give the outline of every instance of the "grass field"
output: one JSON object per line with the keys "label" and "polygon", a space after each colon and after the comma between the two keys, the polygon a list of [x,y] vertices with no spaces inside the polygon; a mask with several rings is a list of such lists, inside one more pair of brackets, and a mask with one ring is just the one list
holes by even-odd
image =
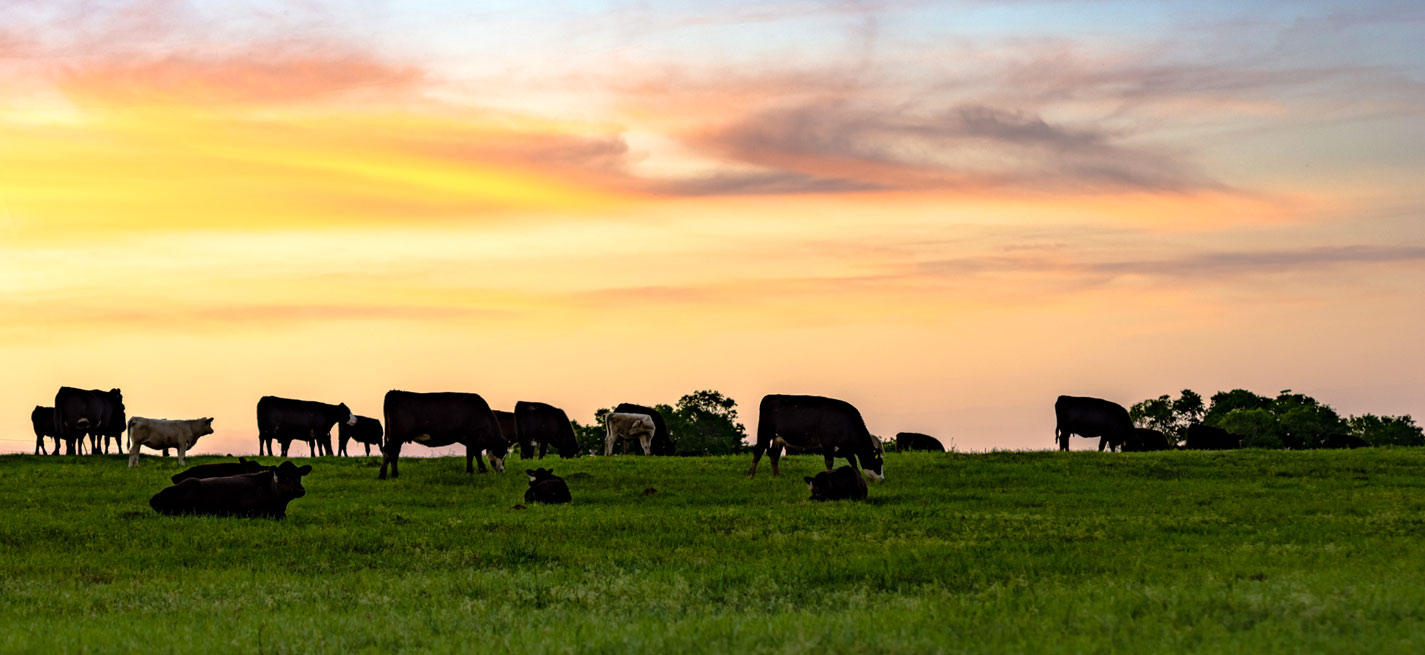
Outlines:
{"label": "grass field", "polygon": [[306,497],[293,502],[285,521],[161,517],[145,503],[180,466],[149,456],[133,471],[119,457],[0,457],[0,652],[91,651],[197,652],[442,651],[655,653],[1164,652],[1425,652],[1425,448],[1331,452],[888,454],[886,483],[873,485],[867,503],[811,503],[801,477],[820,469],[819,457],[789,457],[782,478],[744,476],[750,458],[586,458],[552,462],[573,490],[574,504],[514,510],[527,484],[517,457],[506,474],[466,476],[458,459],[404,459],[399,480],[376,481],[376,459],[315,459]]}

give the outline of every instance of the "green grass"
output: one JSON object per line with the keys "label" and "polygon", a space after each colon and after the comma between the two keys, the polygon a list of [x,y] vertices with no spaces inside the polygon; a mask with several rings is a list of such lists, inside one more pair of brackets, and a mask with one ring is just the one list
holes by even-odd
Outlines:
{"label": "green grass", "polygon": [[180,466],[149,456],[133,471],[117,457],[0,456],[0,652],[66,651],[225,652],[455,651],[645,653],[1176,652],[1423,652],[1425,641],[1425,448],[1334,452],[889,454],[886,483],[872,485],[867,503],[811,503],[801,477],[820,469],[819,457],[788,458],[782,478],[744,476],[750,458],[586,458],[552,463],[573,489],[574,504],[514,510],[527,486],[523,462],[512,458],[509,473],[466,476],[459,459],[403,459],[400,480],[376,481],[375,459],[315,459],[306,497],[293,502],[285,521],[161,517],[145,503]]}

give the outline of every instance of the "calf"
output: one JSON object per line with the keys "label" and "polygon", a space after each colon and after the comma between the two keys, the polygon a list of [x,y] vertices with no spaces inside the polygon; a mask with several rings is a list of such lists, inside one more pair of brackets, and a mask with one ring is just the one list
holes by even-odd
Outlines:
{"label": "calf", "polygon": [[571,502],[571,495],[566,483],[562,478],[555,476],[552,469],[537,468],[537,469],[525,471],[530,477],[530,487],[526,492],[524,498],[525,502],[530,503],[559,504]]}
{"label": "calf", "polygon": [[273,470],[213,478],[190,478],[160,491],[150,499],[149,504],[157,512],[167,515],[205,515],[279,519],[284,517],[289,501],[306,495],[300,479],[311,472],[312,466],[297,467],[287,460]]}
{"label": "calf", "polygon": [[349,441],[353,440],[364,445],[365,455],[369,456],[371,446],[376,446],[379,452],[382,444],[383,430],[379,420],[364,416],[356,416],[356,421],[354,425],[343,423],[339,424],[339,442],[338,455],[347,456],[347,445]]}
{"label": "calf", "polygon": [[199,479],[231,476],[276,469],[272,466],[265,466],[255,461],[240,457],[238,462],[232,462],[198,465],[170,477],[174,485],[186,479],[195,478]]}
{"label": "calf", "polygon": [[54,407],[36,406],[31,413],[32,426],[36,437],[36,455],[47,454],[44,442],[44,437],[52,437],[54,441],[53,455],[60,455],[59,446],[60,442],[59,433],[56,428],[54,411]]}
{"label": "calf", "polygon": [[656,431],[655,423],[651,416],[646,414],[624,413],[613,413],[606,416],[605,422],[606,430],[606,441],[605,456],[612,455],[613,446],[616,441],[626,441],[637,440],[641,443],[643,453],[650,453],[652,441]]}
{"label": "calf", "polygon": [[154,419],[139,417],[133,417],[128,424],[130,447],[129,467],[137,466],[140,446],[147,446],[155,450],[171,448],[177,448],[180,466],[185,463],[186,451],[194,445],[199,437],[213,433],[212,425],[213,417],[185,420]]}
{"label": "calf", "polygon": [[804,477],[812,493],[810,500],[819,501],[848,499],[853,500],[864,500],[867,496],[867,485],[860,472],[855,468],[849,465],[840,467],[832,471],[824,471],[819,473],[814,477]]}

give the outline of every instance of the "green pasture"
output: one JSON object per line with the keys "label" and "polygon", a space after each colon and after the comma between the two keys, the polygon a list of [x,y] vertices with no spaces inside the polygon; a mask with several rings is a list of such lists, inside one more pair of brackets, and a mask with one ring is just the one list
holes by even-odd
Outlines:
{"label": "green pasture", "polygon": [[376,458],[314,459],[305,497],[292,502],[286,521],[159,517],[146,504],[179,468],[174,460],[149,457],[131,471],[121,457],[0,456],[0,652],[373,652],[626,653],[1425,652],[1425,449],[1365,449],[1356,451],[1104,453],[887,454],[887,482],[872,485],[867,503],[811,503],[802,477],[821,469],[820,457],[788,457],[780,479],[765,464],[755,480],[744,477],[751,457],[544,459],[569,481],[573,504],[514,509],[527,485],[523,462],[512,457],[507,474],[465,475],[462,458],[402,459],[401,478],[378,482]]}

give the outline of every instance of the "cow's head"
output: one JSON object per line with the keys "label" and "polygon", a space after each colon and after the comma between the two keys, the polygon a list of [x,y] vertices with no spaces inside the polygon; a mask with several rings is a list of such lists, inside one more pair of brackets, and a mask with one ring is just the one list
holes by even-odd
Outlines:
{"label": "cow's head", "polygon": [[882,452],[880,447],[873,447],[860,454],[858,458],[862,469],[869,479],[877,481],[884,481],[884,461]]}
{"label": "cow's head", "polygon": [[198,437],[210,434],[213,434],[214,431],[212,427],[213,417],[199,418],[199,427],[194,436]]}
{"label": "cow's head", "polygon": [[343,412],[347,417],[342,421],[348,426],[355,426],[357,422],[357,417],[343,402],[337,406],[342,414]]}
{"label": "cow's head", "polygon": [[285,461],[274,471],[276,483],[280,497],[287,499],[299,498],[305,495],[305,490],[300,479],[311,472],[313,466],[309,465],[298,467],[289,461]]}
{"label": "cow's head", "polygon": [[505,471],[504,460],[508,452],[508,447],[501,439],[501,443],[487,449],[487,454],[491,464],[495,471],[502,473]]}
{"label": "cow's head", "polygon": [[529,475],[531,484],[550,479],[555,477],[552,469],[539,468],[531,470],[526,470],[527,475]]}

